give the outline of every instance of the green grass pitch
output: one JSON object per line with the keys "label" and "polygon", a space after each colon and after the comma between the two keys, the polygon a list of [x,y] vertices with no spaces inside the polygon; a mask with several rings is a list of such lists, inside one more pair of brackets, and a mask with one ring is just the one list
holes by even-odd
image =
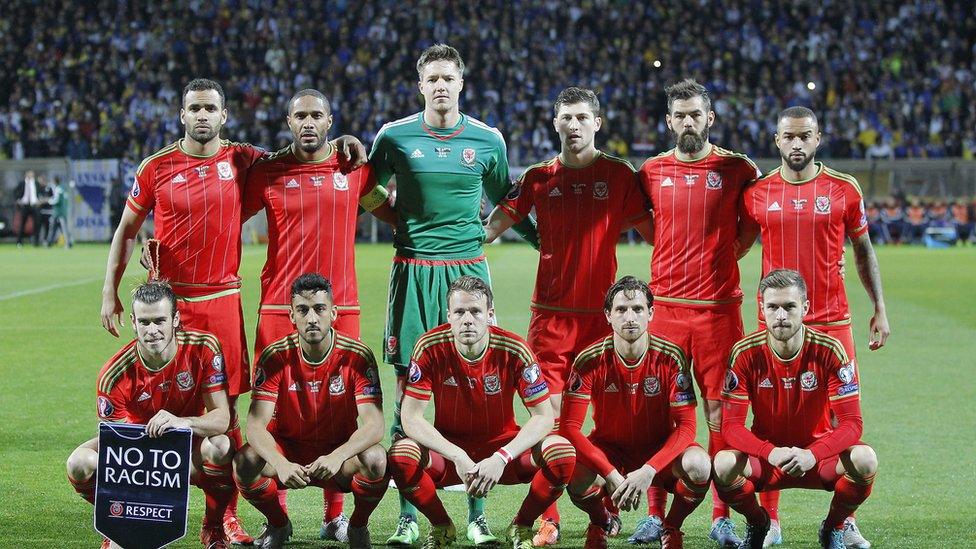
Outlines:
{"label": "green grass pitch", "polygon": [[[866,347],[869,306],[864,292],[853,276],[848,276],[863,387],[864,439],[876,447],[881,464],[873,495],[857,514],[863,532],[878,547],[958,547],[976,544],[972,535],[976,508],[976,461],[971,454],[976,437],[976,368],[976,249],[928,250],[913,248],[878,249],[893,335],[887,347],[873,354]],[[0,247],[0,496],[0,547],[96,547],[100,540],[92,530],[92,508],[76,496],[65,479],[64,460],[72,449],[95,433],[94,385],[98,367],[122,345],[101,329],[98,317],[100,289],[107,251],[105,245],[87,245],[70,250]],[[500,325],[525,334],[537,253],[523,245],[501,245],[488,247]],[[357,247],[364,341],[374,349],[380,349],[391,247],[363,245]],[[783,494],[781,515],[787,547],[816,547],[816,532],[830,498],[826,492],[790,491]],[[295,527],[294,546],[322,547],[317,535],[321,513],[321,492],[314,489],[290,492],[289,505]],[[242,270],[248,338],[252,341],[258,295],[258,275],[265,256],[263,247],[245,247]],[[525,487],[499,487],[488,497],[488,519],[496,533],[502,534],[524,494]],[[580,547],[586,519],[565,497],[560,502],[563,519],[563,547]],[[650,247],[620,245],[620,273],[647,277]],[[383,541],[392,528],[397,514],[396,494],[390,491],[371,520],[374,544]],[[708,547],[709,500],[684,525],[689,547]],[[173,546],[198,547],[197,534],[202,512],[202,493],[193,489],[188,536]],[[758,249],[742,261],[743,288],[750,297],[758,280]],[[461,494],[441,493],[456,523],[463,526],[466,508]],[[242,519],[253,534],[258,532],[262,517],[242,499]],[[143,270],[133,262],[123,283],[123,292],[133,287]],[[747,331],[755,326],[755,304],[747,297],[743,312]],[[385,369],[383,383],[387,395],[393,395],[393,374]],[[624,532],[631,531],[640,514],[624,515]],[[703,421],[699,419],[699,441],[705,443]],[[132,334],[126,321],[125,338]]]}

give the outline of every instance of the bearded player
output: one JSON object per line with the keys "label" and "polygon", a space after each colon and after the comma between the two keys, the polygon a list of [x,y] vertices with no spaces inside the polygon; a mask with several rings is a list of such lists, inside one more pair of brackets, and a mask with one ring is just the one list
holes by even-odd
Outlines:
{"label": "bearded player", "polygon": [[[576,451],[563,437],[551,434],[554,418],[545,380],[529,348],[517,335],[493,326],[492,290],[484,280],[464,275],[451,284],[448,295],[448,323],[426,333],[416,342],[402,408],[402,422],[407,437],[395,441],[390,450],[389,467],[400,492],[430,520],[432,526],[424,547],[446,547],[455,540],[455,528],[434,488],[463,482],[469,495],[485,497],[496,484],[529,484],[529,491],[507,532],[512,547],[523,549],[532,547],[532,523],[558,498],[573,472]],[[521,428],[516,424],[512,399],[517,393],[531,416]],[[435,407],[432,424],[423,414],[432,399]]]}
{"label": "bearded player", "polygon": [[[856,356],[850,313],[843,277],[837,262],[843,259],[846,238],[852,243],[858,275],[875,309],[869,323],[869,350],[881,349],[890,334],[878,262],[869,235],[862,194],[858,183],[852,176],[835,171],[813,160],[820,141],[820,132],[816,114],[804,107],[790,107],[779,114],[775,139],[782,159],[781,167],[758,180],[746,190],[742,198],[742,232],[740,248],[745,254],[759,233],[762,241],[762,271],[768,273],[775,269],[792,269],[798,271],[808,283],[811,308],[806,324],[839,340],[850,358]],[[871,544],[860,533],[852,516],[846,523],[845,540],[849,547],[866,548]],[[762,497],[763,506],[771,513],[774,531],[780,529],[777,514],[778,496]]]}
{"label": "bearded player", "polygon": [[[289,286],[299,275],[309,272],[320,273],[332,282],[333,306],[337,314],[335,328],[344,335],[358,339],[360,335],[360,313],[355,265],[355,243],[357,216],[359,207],[392,224],[396,217],[387,201],[388,193],[384,187],[377,185],[368,165],[343,174],[342,158],[327,137],[333,119],[328,98],[316,89],[305,89],[296,93],[288,103],[287,124],[293,136],[293,143],[260,161],[249,171],[242,199],[244,221],[262,209],[266,210],[268,225],[268,253],[261,277],[261,299],[255,344],[255,357],[259,356],[269,344],[293,332]],[[348,520],[342,512],[343,494],[327,484],[322,492],[325,502],[320,538],[345,542]]]}
{"label": "bearded player", "polygon": [[[755,164],[746,157],[711,144],[707,137],[715,118],[708,91],[694,80],[687,79],[666,88],[668,113],[665,120],[675,141],[675,148],[647,160],[639,170],[640,181],[653,209],[654,250],[651,261],[651,288],[656,303],[650,330],[682,346],[691,361],[695,379],[700,390],[709,435],[708,452],[713,455],[724,447],[721,435],[721,389],[730,349],[743,335],[739,274],[735,249],[738,220],[737,205],[743,188],[760,174]],[[630,542],[647,543],[660,538],[665,494],[653,487],[648,496],[648,516],[640,522]],[[735,546],[739,542],[726,506],[713,493],[713,525],[709,536],[723,546]]]}
{"label": "bearded player", "polygon": [[[511,189],[506,145],[499,131],[459,111],[459,98],[464,82],[464,62],[455,48],[438,43],[426,49],[417,61],[418,87],[424,99],[424,111],[382,126],[374,141],[369,163],[375,170],[378,183],[384,185],[395,175],[397,188],[395,207],[398,220],[394,244],[396,251],[391,270],[385,336],[384,360],[394,367],[398,379],[392,430],[394,437],[401,436],[399,403],[405,383],[410,352],[420,335],[446,321],[448,286],[461,275],[472,275],[490,283],[487,261],[482,246],[485,236],[480,217],[483,193],[493,203],[500,201]],[[498,539],[492,535],[484,518],[484,501],[473,497],[469,502],[468,539],[477,544],[492,543]],[[388,543],[401,545],[415,543],[419,535],[415,509],[401,497],[401,519]],[[516,227],[537,247],[534,223],[526,219]]]}
{"label": "bearded player", "polygon": [[[874,450],[860,441],[863,425],[859,402],[859,382],[856,364],[839,340],[802,323],[810,308],[805,280],[797,271],[778,269],[769,272],[760,283],[761,308],[765,327],[741,340],[733,349],[724,389],[723,433],[731,449],[720,452],[714,457],[714,476],[721,498],[748,519],[748,530],[742,547],[760,548],[770,524],[769,514],[759,504],[754,493],[772,489],[795,488],[820,489],[835,492],[819,534],[821,548],[844,549],[847,517],[869,496],[878,464]],[[750,408],[754,417],[751,427],[744,425]]]}
{"label": "bearded player", "polygon": [[[642,494],[653,484],[676,495],[663,521],[662,548],[673,549],[682,547],[681,526],[684,520],[703,500],[707,492],[711,469],[709,456],[694,440],[696,427],[695,400],[688,362],[680,346],[646,331],[653,312],[653,298],[647,285],[628,275],[616,282],[606,293],[604,311],[613,333],[586,348],[576,359],[571,380],[566,390],[560,432],[577,448],[577,463],[568,491],[573,502],[590,516],[585,548],[606,547],[608,513],[601,499],[601,492],[610,495],[614,504],[624,510],[636,509]],[[588,436],[582,433],[587,411],[592,403],[594,426]]]}
{"label": "bearded player", "polygon": [[[490,242],[535,210],[541,247],[527,340],[546,378],[555,414],[560,414],[563,389],[577,354],[586,346],[609,333],[602,307],[605,290],[612,285],[616,274],[616,245],[621,232],[635,225],[650,240],[650,219],[646,199],[641,190],[633,167],[625,160],[608,155],[595,147],[594,139],[602,124],[599,100],[593,91],[571,86],[562,91],[555,100],[553,125],[561,140],[561,152],[553,159],[530,167],[521,176],[512,192],[492,212],[486,225],[486,242]],[[534,539],[535,546],[553,545],[559,541],[559,514],[554,504],[543,516],[541,525]]]}
{"label": "bearded player", "polygon": [[292,533],[292,525],[277,493],[282,488],[297,489],[312,485],[355,494],[355,509],[349,521],[347,540],[351,548],[371,548],[367,523],[368,518],[387,489],[385,450],[379,444],[384,432],[381,389],[375,361],[368,347],[335,327],[338,312],[333,300],[332,284],[319,273],[306,273],[294,280],[290,287],[291,300],[290,315],[295,331],[267,346],[256,362],[253,395],[247,422],[248,442],[235,458],[235,477],[241,492],[267,519],[266,528],[256,540],[263,548],[280,548]]}
{"label": "bearded player", "polygon": [[[233,482],[228,468],[234,455],[234,446],[226,433],[230,419],[223,354],[217,340],[212,334],[182,329],[175,294],[169,285],[161,282],[141,284],[133,293],[131,320],[136,336],[106,363],[99,374],[97,390],[97,408],[100,421],[145,424],[148,437],[158,437],[168,429],[187,428],[193,430],[190,480],[204,491],[206,498],[204,519],[200,538],[206,549],[221,549],[227,546],[223,522],[225,510],[233,494]],[[75,449],[67,461],[68,478],[76,491],[87,501],[94,504],[99,439],[93,438]],[[101,547],[108,548],[111,543],[106,539]]]}

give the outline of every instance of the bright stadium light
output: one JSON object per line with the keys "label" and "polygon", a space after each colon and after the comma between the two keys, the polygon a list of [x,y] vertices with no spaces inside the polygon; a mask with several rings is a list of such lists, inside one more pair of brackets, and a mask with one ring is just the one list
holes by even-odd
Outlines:
{"label": "bright stadium light", "polygon": [[816,89],[816,85],[815,82],[811,81],[810,80],[807,84],[807,88],[812,91]]}
{"label": "bright stadium light", "polygon": [[660,60],[656,60],[653,62],[653,66],[656,68],[660,68],[662,64]]}

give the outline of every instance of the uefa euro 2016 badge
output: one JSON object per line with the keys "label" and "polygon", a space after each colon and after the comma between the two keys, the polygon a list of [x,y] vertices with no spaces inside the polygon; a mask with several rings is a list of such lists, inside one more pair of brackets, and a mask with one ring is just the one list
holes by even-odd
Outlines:
{"label": "uefa euro 2016 badge", "polygon": [[501,390],[498,376],[493,374],[484,376],[484,386],[486,395],[498,394]]}
{"label": "uefa euro 2016 badge", "polygon": [[852,361],[842,366],[838,371],[838,376],[842,383],[847,384],[851,383],[854,379],[854,362]]}
{"label": "uefa euro 2016 badge", "polygon": [[131,196],[134,198],[138,197],[140,193],[140,187],[138,181],[134,181],[131,191]]}
{"label": "uefa euro 2016 badge", "polygon": [[524,381],[530,385],[535,383],[539,378],[541,374],[538,364],[534,363],[527,367],[523,370],[522,375]]}
{"label": "uefa euro 2016 badge", "polygon": [[346,175],[336,171],[333,175],[333,184],[335,190],[344,191],[348,190],[348,181]]}
{"label": "uefa euro 2016 badge", "polygon": [[806,371],[801,374],[800,379],[801,389],[805,391],[811,391],[816,389],[818,385],[818,381],[815,373],[811,371]]}
{"label": "uefa euro 2016 badge", "polygon": [[661,386],[658,377],[654,376],[644,377],[643,384],[643,388],[645,396],[654,396],[660,394],[661,390]]}
{"label": "uefa euro 2016 badge", "polygon": [[330,394],[335,395],[342,394],[345,390],[344,382],[340,375],[335,375],[330,377],[329,390]]}
{"label": "uefa euro 2016 badge", "polygon": [[253,385],[257,387],[262,385],[266,379],[266,375],[264,369],[260,367],[257,367],[254,372]]}
{"label": "uefa euro 2016 badge", "polygon": [[602,181],[598,181],[594,183],[593,190],[593,195],[594,199],[601,200],[607,199],[609,195],[609,191],[607,183]]}
{"label": "uefa euro 2016 badge", "polygon": [[678,388],[683,391],[688,391],[691,387],[691,380],[689,375],[683,372],[679,372],[676,377],[675,381]]}
{"label": "uefa euro 2016 badge", "polygon": [[735,390],[738,386],[739,382],[736,374],[731,370],[729,370],[726,375],[724,386],[725,392],[731,392]]}
{"label": "uefa euro 2016 badge", "polygon": [[579,390],[582,386],[582,379],[579,375],[575,368],[571,373],[568,385],[571,391],[575,392]]}
{"label": "uefa euro 2016 badge", "polygon": [[219,372],[223,369],[223,362],[222,355],[217,354],[219,355],[215,355],[212,361],[212,365],[213,369]]}
{"label": "uefa euro 2016 badge", "polygon": [[706,175],[706,190],[717,190],[722,189],[723,181],[722,177],[720,173],[716,171],[708,171]]}
{"label": "uefa euro 2016 badge", "polygon": [[465,166],[470,167],[474,166],[476,158],[476,153],[475,149],[471,148],[466,148],[462,150],[461,157],[461,164]]}
{"label": "uefa euro 2016 badge", "polygon": [[829,214],[831,211],[831,207],[830,198],[827,196],[817,196],[815,200],[815,212],[819,214]]}
{"label": "uefa euro 2016 badge", "polygon": [[176,379],[177,384],[180,391],[187,391],[193,388],[194,384],[194,379],[189,371],[182,371],[177,374]]}
{"label": "uefa euro 2016 badge", "polygon": [[221,161],[217,163],[218,178],[221,180],[230,180],[234,178],[233,170],[230,163],[227,161]]}
{"label": "uefa euro 2016 badge", "polygon": [[112,403],[108,398],[100,395],[97,399],[97,407],[98,415],[103,418],[109,418],[114,412],[114,407]]}

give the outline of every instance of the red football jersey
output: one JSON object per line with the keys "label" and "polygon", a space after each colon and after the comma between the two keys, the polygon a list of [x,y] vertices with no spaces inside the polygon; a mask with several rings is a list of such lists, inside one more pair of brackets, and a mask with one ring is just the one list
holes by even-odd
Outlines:
{"label": "red football jersey", "polygon": [[697,161],[685,162],[678,159],[674,149],[647,160],[639,170],[641,184],[646,195],[650,198],[654,222],[654,247],[651,263],[650,287],[656,299],[693,306],[706,306],[721,303],[741,302],[742,296],[734,247],[738,228],[738,204],[741,193],[747,183],[761,175],[755,164],[745,156],[712,145],[710,153]]}
{"label": "red football jersey", "polygon": [[592,163],[582,168],[567,167],[557,158],[531,167],[522,174],[512,192],[499,205],[514,221],[521,221],[535,208],[541,247],[533,304],[544,309],[596,312],[602,311],[605,292],[614,283],[617,267],[616,244],[623,229],[649,216],[647,200],[641,191],[633,167],[626,161],[601,152]]}
{"label": "red football jersey", "polygon": [[473,361],[466,360],[458,351],[449,324],[443,324],[421,336],[415,346],[404,393],[413,398],[427,401],[433,398],[435,402],[434,427],[451,442],[469,452],[487,441],[504,435],[517,433],[519,428],[515,420],[513,397],[517,393],[527,409],[549,399],[548,387],[533,354],[525,342],[517,335],[494,326],[489,327],[489,343],[482,357]]}
{"label": "red football jersey", "polygon": [[[804,341],[799,353],[789,361],[779,358],[769,346],[765,329],[748,335],[733,348],[723,393],[725,413],[732,407],[752,407],[754,419],[750,431],[759,439],[766,442],[757,451],[761,457],[766,457],[773,447],[796,447],[814,449],[814,443],[832,432],[829,412],[846,403],[856,404],[859,400],[859,380],[855,362],[848,357],[841,343],[834,338],[805,326]],[[744,420],[744,411],[738,415]]]}
{"label": "red football jersey", "polygon": [[636,364],[628,364],[614,351],[612,335],[590,345],[577,356],[565,394],[564,408],[592,404],[594,426],[588,437],[595,442],[604,442],[617,447],[647,449],[661,446],[673,431],[672,408],[687,406],[695,407],[696,403],[688,361],[680,347],[648,332],[649,348]]}
{"label": "red football jersey", "polygon": [[264,208],[267,214],[269,239],[267,259],[261,275],[261,305],[287,307],[290,303],[290,286],[297,277],[307,272],[318,272],[332,281],[334,304],[344,307],[359,307],[355,266],[355,241],[357,216],[360,200],[376,188],[376,180],[368,164],[346,175],[341,174],[336,152],[319,162],[304,162],[295,157],[290,145],[255,165],[249,173],[243,196],[243,209],[245,219]]}
{"label": "red football jersey", "polygon": [[816,176],[806,181],[795,183],[787,182],[776,169],[745,190],[741,206],[743,223],[752,227],[759,226],[762,243],[763,273],[782,268],[797,270],[804,278],[807,284],[810,310],[804,322],[811,324],[850,322],[850,315],[844,283],[838,263],[843,257],[845,237],[857,238],[868,230],[861,191],[855,179],[848,175],[837,172],[818,163],[819,169]]}
{"label": "red football jersey", "polygon": [[251,166],[264,154],[252,145],[221,140],[218,152],[208,157],[198,157],[185,152],[178,141],[145,159],[139,167],[126,205],[141,217],[154,212],[155,236],[160,242],[159,267],[160,276],[177,286],[182,285],[237,286],[241,283],[238,275],[241,247],[241,188]]}
{"label": "red football jersey", "polygon": [[175,335],[177,342],[177,353],[171,361],[155,372],[146,367],[139,355],[136,339],[126,345],[103,366],[98,377],[97,392],[97,411],[100,419],[108,421],[145,424],[160,410],[165,410],[179,417],[193,417],[202,415],[205,411],[203,394],[227,390],[226,379],[220,345],[214,336],[205,332],[179,331]]}
{"label": "red football jersey", "polygon": [[268,429],[276,439],[283,439],[289,442],[311,442],[332,445],[343,445],[357,428],[358,404],[381,404],[382,398],[379,376],[374,357],[369,348],[357,340],[332,330],[333,338],[332,347],[323,361],[317,364],[309,363],[300,349],[299,334],[295,332],[268,346],[258,360],[254,376],[252,398],[275,403],[275,412]]}

